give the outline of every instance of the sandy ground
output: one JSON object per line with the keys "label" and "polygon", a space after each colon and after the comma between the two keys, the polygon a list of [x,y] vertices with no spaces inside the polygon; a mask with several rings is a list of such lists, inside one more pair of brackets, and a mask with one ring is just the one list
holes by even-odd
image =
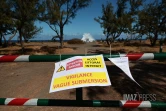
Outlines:
{"label": "sandy ground", "polygon": [[[135,94],[137,91],[141,94],[156,94],[156,99],[160,101],[166,101],[166,94],[165,96],[166,90],[166,65],[165,61],[161,62],[152,60],[147,60],[149,61],[144,61],[130,62],[130,66],[131,72],[136,81],[144,88],[141,88],[135,83],[131,80],[118,68],[108,61],[106,61],[107,68],[110,78],[112,85],[108,87],[89,87],[83,88],[83,100],[123,100],[123,94]],[[49,89],[52,76],[54,69],[54,62],[14,62],[12,63],[0,63],[0,98],[37,98],[60,99],[68,99],[75,100],[75,89],[67,90],[54,93],[49,93]],[[150,109],[146,108],[138,109],[111,108],[94,108],[84,107],[86,108],[78,107],[51,107],[29,106],[0,106],[0,111],[85,111],[83,110],[90,111],[92,110],[97,111],[140,111],[152,111],[150,110],[156,111],[160,109]],[[68,54],[85,54],[85,48],[87,49],[86,53],[104,53],[109,52],[109,47],[105,47],[100,44],[96,43],[89,43],[91,44],[75,45],[68,45],[66,44],[64,49],[57,49],[51,52],[57,53]],[[158,52],[159,46],[152,48],[146,46],[138,47],[120,47],[116,46],[112,46],[112,52],[147,52],[145,51],[152,52]],[[29,43],[24,45],[28,48],[33,47],[33,49],[35,44],[36,51],[33,54],[43,54],[43,51],[37,51],[39,49],[43,46],[56,47],[58,46],[58,44],[52,43]],[[11,52],[13,48],[17,51],[18,46],[16,46],[9,48],[0,48],[0,54],[10,53],[12,54],[16,52]],[[166,49],[164,45],[164,50],[166,53]]]}
{"label": "sandy ground", "polygon": [[[32,55],[51,54],[78,54],[95,53],[100,53],[98,54],[109,53],[110,51],[110,47],[108,46],[104,43],[98,42],[83,44],[70,44],[64,43],[64,47],[63,49],[59,49],[59,43],[57,42],[31,42],[29,43],[24,43],[25,47],[25,53],[23,54]],[[133,43],[132,42],[130,46],[124,46],[124,43],[114,43],[111,45],[111,52],[114,53],[130,53],[134,52],[138,53],[140,52],[144,53],[159,52],[159,45],[157,45],[154,47],[149,46],[150,43],[148,41],[146,42],[142,42],[140,46],[140,43]],[[6,48],[1,48],[0,46],[0,54],[2,55],[7,54],[16,55],[20,55],[21,53],[21,49],[20,44],[16,44],[16,46],[10,46]],[[166,52],[166,45],[164,45],[163,48],[163,52]],[[137,45],[139,44],[139,46]]]}

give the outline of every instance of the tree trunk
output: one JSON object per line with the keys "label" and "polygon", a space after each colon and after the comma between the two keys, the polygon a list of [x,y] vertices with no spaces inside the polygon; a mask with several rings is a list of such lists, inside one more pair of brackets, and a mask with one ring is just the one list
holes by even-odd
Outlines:
{"label": "tree trunk", "polygon": [[142,35],[140,38],[140,44],[142,41]]}
{"label": "tree trunk", "polygon": [[111,44],[115,41],[115,37],[111,37],[113,38],[110,38],[110,44]]}
{"label": "tree trunk", "polygon": [[60,47],[63,48],[63,26],[61,26],[60,29]]}
{"label": "tree trunk", "polygon": [[6,37],[5,39],[4,35],[2,35],[2,36],[4,40],[4,45],[2,46],[7,47]]}
{"label": "tree trunk", "polygon": [[2,46],[2,34],[0,34],[0,46]]}
{"label": "tree trunk", "polygon": [[109,47],[110,43],[108,37],[110,36],[106,36],[106,42]]}
{"label": "tree trunk", "polygon": [[13,35],[9,37],[8,42],[8,46],[11,40],[16,34],[17,31],[15,31]]}
{"label": "tree trunk", "polygon": [[151,45],[152,47],[156,45],[156,42],[158,38],[158,32],[156,31],[153,38],[152,37]]}
{"label": "tree trunk", "polygon": [[25,38],[27,37],[21,36],[24,38],[24,42],[27,43],[29,41]]}
{"label": "tree trunk", "polygon": [[22,31],[23,30],[19,29],[19,34],[20,42],[22,50],[23,53],[24,51],[24,45],[22,39]]}

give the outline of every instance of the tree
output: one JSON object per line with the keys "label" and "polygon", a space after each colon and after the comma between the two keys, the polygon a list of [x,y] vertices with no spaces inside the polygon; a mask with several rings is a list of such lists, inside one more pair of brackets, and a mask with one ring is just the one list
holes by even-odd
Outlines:
{"label": "tree", "polygon": [[40,14],[41,6],[41,2],[38,0],[8,0],[8,4],[10,4],[11,5],[12,17],[15,22],[16,30],[18,30],[20,42],[21,43],[22,51],[24,51],[23,38],[23,36],[25,37],[24,38],[28,36],[25,36],[26,35],[28,34],[24,32],[23,31],[29,28],[25,27],[28,25],[29,26],[31,25],[33,28],[32,23],[37,19],[39,12]]}
{"label": "tree", "polygon": [[61,49],[63,46],[63,39],[64,31],[63,33],[64,27],[65,25],[69,23],[71,23],[71,19],[74,19],[76,15],[77,11],[88,6],[91,1],[92,0],[46,0],[44,4],[43,3],[43,7],[44,5],[46,10],[41,14],[40,19],[42,21],[43,21],[48,24],[51,29],[56,32],[57,35],[54,37],[58,37],[60,39],[60,43]]}
{"label": "tree", "polygon": [[40,31],[41,33],[42,28],[41,27],[39,28],[34,25],[34,22],[30,22],[30,23],[27,24],[27,22],[23,28],[22,32],[23,34],[24,41],[26,42],[30,39],[35,37],[35,35],[39,33]]}
{"label": "tree", "polygon": [[140,10],[139,9],[140,6],[142,6],[145,0],[129,0],[130,8],[130,14],[133,16],[137,15]]}
{"label": "tree", "polygon": [[[131,23],[131,27],[129,29],[127,34],[126,32],[127,36],[127,40],[128,38],[133,39],[139,39],[139,37],[141,42],[141,40],[143,35],[140,30],[141,30],[141,27],[139,27],[138,22],[138,13],[140,12],[140,8],[144,3],[145,0],[129,0],[129,10],[128,15],[129,13],[132,19],[132,22],[129,23]],[[138,34],[138,36],[135,35]],[[131,34],[128,34],[129,33]]]}
{"label": "tree", "polygon": [[166,2],[163,0],[161,2],[157,0],[156,0],[151,3],[145,5],[144,9],[139,13],[139,27],[140,27],[142,32],[147,35],[151,43],[151,46],[155,46],[156,42],[158,38],[158,35],[166,31],[165,29],[166,27]]}
{"label": "tree", "polygon": [[1,14],[0,19],[0,46],[2,46],[2,37],[4,40],[4,45],[7,45],[7,41],[6,40],[5,35],[12,34],[14,30],[13,25],[12,17],[11,16],[10,5],[7,4],[6,0],[1,0],[0,3],[0,16]]}
{"label": "tree", "polygon": [[102,13],[103,13],[102,17],[94,18],[94,20],[98,22],[99,24],[100,22],[101,27],[104,28],[103,33],[106,37],[106,41],[108,45],[110,44],[109,41],[110,41],[109,38],[113,32],[114,28],[116,32],[117,27],[115,25],[116,19],[115,15],[116,16],[113,11],[113,8],[112,3],[107,3],[107,5],[106,6],[102,4]]}
{"label": "tree", "polygon": [[120,36],[122,32],[128,32],[131,27],[132,18],[129,16],[131,15],[125,12],[126,6],[126,4],[127,0],[118,0],[117,3],[117,7],[118,5],[117,11],[114,11],[114,6],[113,8],[112,3],[108,2],[107,2],[106,6],[104,5],[102,5],[102,15],[103,13],[102,17],[95,18],[95,22],[96,20],[99,24],[100,22],[101,27],[104,29],[103,32],[104,33],[106,37],[106,41],[109,46],[113,41],[114,43],[114,40]]}

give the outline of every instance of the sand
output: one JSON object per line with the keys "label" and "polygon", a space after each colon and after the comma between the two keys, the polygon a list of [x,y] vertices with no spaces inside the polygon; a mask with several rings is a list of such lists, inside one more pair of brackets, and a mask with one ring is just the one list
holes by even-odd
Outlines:
{"label": "sand", "polygon": [[[147,60],[149,61],[144,61],[130,62],[130,66],[131,72],[134,78],[143,88],[141,88],[135,83],[131,80],[118,68],[108,61],[106,61],[107,68],[110,78],[112,85],[105,87],[89,87],[83,88],[83,100],[123,100],[123,94],[135,94],[137,91],[141,94],[156,94],[156,99],[160,101],[166,101],[166,95],[165,97],[166,89],[166,65],[165,61],[161,62],[154,60]],[[37,98],[60,99],[65,99],[76,100],[75,96],[76,92],[75,89],[65,90],[67,91],[61,91],[54,93],[49,93],[50,84],[54,69],[54,62],[15,62],[11,63],[0,63],[0,98]],[[65,47],[62,49],[58,49],[59,43],[26,43],[25,48],[29,49],[25,54],[70,54],[99,53],[109,53],[109,47],[107,47],[101,43],[91,43],[80,45],[73,45],[65,44]],[[138,110],[150,111],[151,109],[144,108],[142,109],[135,109],[113,108],[106,108],[72,107],[52,107],[30,106],[0,106],[0,111],[61,111],[92,111],[90,110],[99,111],[140,111]],[[158,52],[159,46],[152,48],[148,46],[140,46],[142,47],[134,46],[123,46],[123,48],[121,44],[116,43],[112,45],[112,52],[128,53],[129,52]],[[20,49],[19,44],[18,46],[14,46],[6,48],[0,48],[0,54],[18,54]],[[47,48],[51,51],[49,52],[45,50],[41,50],[41,46]],[[162,50],[166,52],[165,45]],[[158,109],[152,109],[156,111]],[[85,53],[85,49],[87,50]]]}

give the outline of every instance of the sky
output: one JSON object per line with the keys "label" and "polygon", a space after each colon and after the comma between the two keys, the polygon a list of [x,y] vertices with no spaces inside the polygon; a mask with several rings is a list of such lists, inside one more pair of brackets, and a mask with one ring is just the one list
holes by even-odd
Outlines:
{"label": "sky", "polygon": [[[64,38],[65,40],[75,38],[82,38],[83,36],[83,34],[88,33],[92,35],[95,39],[99,39],[103,38],[104,40],[103,30],[100,26],[100,24],[95,21],[94,18],[102,15],[102,4],[106,4],[107,0],[92,0],[92,3],[87,7],[78,11],[76,17],[70,21],[73,23],[70,23],[64,27]],[[43,27],[42,33],[38,34],[36,38],[34,39],[44,39],[42,40],[50,39],[57,34],[51,29],[50,28],[46,23],[40,22],[36,22],[36,25],[39,27]],[[111,1],[114,6],[116,6],[116,0],[108,0]]]}
{"label": "sky", "polygon": [[[73,38],[80,38],[80,40],[83,36],[84,35],[88,33],[89,34],[95,39],[105,39],[105,36],[103,34],[103,30],[100,26],[100,24],[95,21],[94,18],[100,16],[102,16],[102,4],[106,4],[107,2],[107,1],[111,2],[115,9],[113,10],[116,10],[117,6],[116,4],[117,0],[96,0],[92,0],[92,3],[87,7],[78,11],[76,17],[70,21],[73,23],[70,23],[64,26],[64,40],[69,40]],[[37,40],[52,40],[50,39],[54,36],[56,36],[56,34],[46,23],[37,21],[35,24],[37,27],[41,27],[43,28],[42,33],[37,34],[34,39]],[[121,38],[126,36],[123,32],[120,37]],[[15,39],[19,36],[17,36],[13,38],[15,38]],[[147,0],[148,2],[151,0]]]}

